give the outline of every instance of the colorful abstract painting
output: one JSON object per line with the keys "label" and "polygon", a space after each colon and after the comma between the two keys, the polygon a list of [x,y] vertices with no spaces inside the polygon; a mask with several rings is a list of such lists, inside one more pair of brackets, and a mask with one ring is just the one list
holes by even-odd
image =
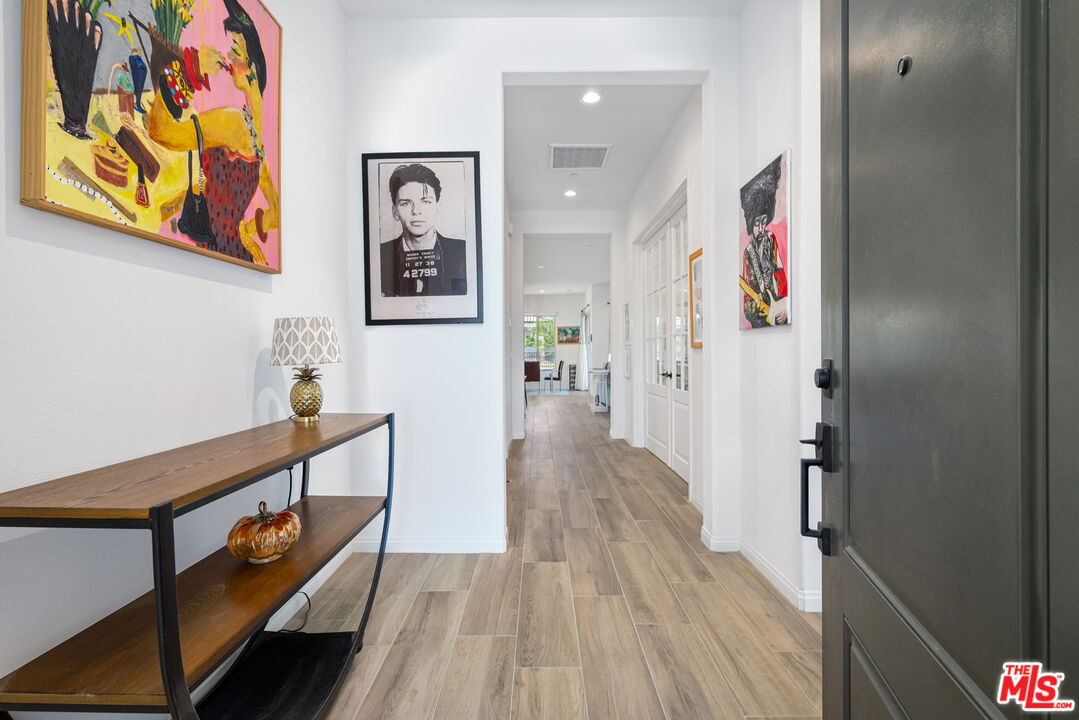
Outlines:
{"label": "colorful abstract painting", "polygon": [[270,273],[281,271],[280,200],[280,63],[282,36],[280,25],[258,0],[25,0],[24,70],[23,165],[23,203]]}
{"label": "colorful abstract painting", "polygon": [[791,324],[790,269],[790,150],[776,158],[741,188],[740,197],[742,210],[740,228],[741,273],[739,279],[741,303],[741,329],[751,329]]}
{"label": "colorful abstract painting", "polygon": [[580,326],[559,326],[557,329],[557,344],[579,344],[581,330]]}

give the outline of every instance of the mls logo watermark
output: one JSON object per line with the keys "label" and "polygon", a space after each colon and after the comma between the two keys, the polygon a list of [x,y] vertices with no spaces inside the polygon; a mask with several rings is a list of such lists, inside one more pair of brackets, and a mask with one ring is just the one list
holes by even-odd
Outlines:
{"label": "mls logo watermark", "polygon": [[1074,711],[1076,701],[1060,698],[1060,687],[1065,677],[1064,673],[1043,672],[1041,662],[1004,662],[997,695],[997,704],[1006,705],[1015,702],[1024,712],[1037,712]]}

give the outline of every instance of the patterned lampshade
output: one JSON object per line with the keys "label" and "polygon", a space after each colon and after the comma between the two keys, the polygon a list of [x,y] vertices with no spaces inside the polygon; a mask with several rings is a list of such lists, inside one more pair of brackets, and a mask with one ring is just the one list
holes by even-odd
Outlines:
{"label": "patterned lampshade", "polygon": [[294,317],[276,319],[274,325],[271,361],[271,365],[286,365],[290,366],[317,365],[342,362],[337,335],[332,318],[326,317]]}

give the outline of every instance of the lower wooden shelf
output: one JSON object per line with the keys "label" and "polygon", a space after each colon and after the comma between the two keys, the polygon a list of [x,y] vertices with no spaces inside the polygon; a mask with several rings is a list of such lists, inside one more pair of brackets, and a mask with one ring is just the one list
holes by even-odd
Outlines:
{"label": "lower wooden shelf", "polygon": [[[386,497],[344,497],[308,496],[289,508],[300,516],[303,536],[291,552],[281,559],[268,565],[253,565],[233,558],[223,547],[178,575],[181,636],[185,678],[193,690],[245,640],[253,634],[385,508]],[[168,709],[161,676],[153,591],[151,591],[0,680],[0,706],[10,709],[73,706],[83,709],[125,707],[132,711]],[[308,661],[319,667],[326,662],[340,661],[337,639],[329,638],[271,640],[279,633],[261,633],[244,657],[248,661],[269,662],[266,647],[280,647],[294,653],[326,653],[326,660],[312,658]],[[208,717],[219,717],[210,709],[214,696],[225,697],[216,691],[207,699]],[[225,684],[238,672],[236,683],[242,683],[242,666],[236,667]]]}

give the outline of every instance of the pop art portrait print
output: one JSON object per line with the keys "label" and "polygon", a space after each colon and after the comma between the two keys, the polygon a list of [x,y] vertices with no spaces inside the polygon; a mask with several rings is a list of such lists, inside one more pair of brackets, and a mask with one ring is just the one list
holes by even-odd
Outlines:
{"label": "pop art portrait print", "polygon": [[790,150],[776,158],[740,189],[741,214],[740,233],[741,271],[739,280],[741,301],[741,329],[753,329],[791,324],[790,267]]}
{"label": "pop art portrait print", "polygon": [[482,280],[478,153],[424,153],[364,154],[363,163],[367,324],[482,323]]}

